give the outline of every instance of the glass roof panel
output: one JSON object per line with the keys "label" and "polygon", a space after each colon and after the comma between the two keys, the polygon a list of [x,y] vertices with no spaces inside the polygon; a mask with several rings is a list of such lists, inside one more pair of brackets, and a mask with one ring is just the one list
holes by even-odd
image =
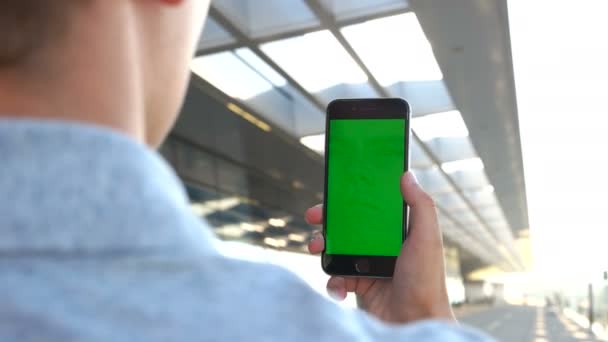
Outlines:
{"label": "glass roof panel", "polygon": [[465,195],[475,206],[479,207],[483,207],[497,204],[496,198],[494,192],[494,188],[491,184],[486,186],[479,189],[465,191]]}
{"label": "glass roof panel", "polygon": [[449,137],[468,137],[469,133],[465,124],[459,111],[450,111],[446,112],[438,113],[412,118],[412,127],[421,140],[425,141],[429,141],[436,138]]}
{"label": "glass roof panel", "polygon": [[453,193],[448,193],[440,194],[433,196],[434,199],[439,206],[446,210],[451,211],[457,211],[462,210],[467,208],[466,204],[460,196],[455,192],[451,192]]}
{"label": "glass roof panel", "polygon": [[286,39],[263,44],[259,47],[282,68],[308,91],[314,93],[341,84],[358,84],[367,82],[367,77],[332,34],[328,30],[324,30]]}
{"label": "glass roof panel", "polygon": [[193,72],[213,85],[231,97],[240,99],[247,100],[270,90],[274,87],[270,82],[261,76],[232,52],[222,52],[218,53],[199,57],[193,59],[190,66]]}
{"label": "glass roof panel", "polygon": [[452,214],[454,218],[467,228],[472,225],[475,226],[479,225],[479,221],[475,215],[470,211],[469,210],[466,210],[462,211],[456,212]]}
{"label": "glass roof panel", "polygon": [[325,146],[325,134],[320,134],[316,135],[312,135],[303,137],[300,140],[301,143],[310,149],[320,154],[324,154]]}
{"label": "glass roof panel", "polygon": [[[418,81],[441,80],[443,76],[434,56],[431,46],[422,29],[415,14],[412,12],[373,20],[345,27],[340,30],[345,37],[381,85],[386,86],[402,81]],[[391,33],[399,35],[398,44],[390,37]]]}
{"label": "glass roof panel", "polygon": [[484,219],[486,222],[499,221],[503,221],[505,220],[504,215],[501,208],[497,206],[493,206],[489,207],[485,207],[479,210],[480,214]]}
{"label": "glass roof panel", "polygon": [[236,42],[236,39],[222,27],[212,18],[208,18],[205,22],[198,46],[199,49],[202,49],[215,47]]}
{"label": "glass roof panel", "polygon": [[414,139],[410,139],[410,167],[415,168],[426,168],[430,167],[434,165],[432,160],[428,156],[422,149],[418,142]]}
{"label": "glass roof panel", "polygon": [[240,58],[253,69],[260,73],[264,78],[273,84],[278,87],[283,87],[288,83],[285,79],[272,68],[262,60],[254,53],[248,48],[240,48],[235,51],[236,55]]}
{"label": "glass roof panel", "polygon": [[438,167],[430,167],[432,168],[420,169],[415,169],[414,172],[418,180],[425,190],[431,194],[451,192],[454,190],[447,180],[441,172]]}
{"label": "glass roof panel", "polygon": [[459,187],[464,190],[481,189],[490,185],[486,175],[483,169],[471,170],[472,169],[464,171],[457,171],[450,174],[452,178]]}
{"label": "glass roof panel", "polygon": [[441,167],[446,173],[451,174],[459,172],[468,171],[476,171],[484,169],[484,165],[481,159],[477,157],[472,158],[452,161],[442,163]]}
{"label": "glass roof panel", "polygon": [[361,0],[355,1],[333,0],[320,0],[326,10],[330,12],[337,21],[346,19],[363,17],[376,14],[376,13],[390,10],[405,9],[408,7],[408,2],[403,0]]}
{"label": "glass roof panel", "polygon": [[445,162],[467,159],[477,157],[477,154],[469,138],[467,137],[451,137],[447,138],[443,137],[441,138],[436,138],[426,142],[426,143],[440,161]]}

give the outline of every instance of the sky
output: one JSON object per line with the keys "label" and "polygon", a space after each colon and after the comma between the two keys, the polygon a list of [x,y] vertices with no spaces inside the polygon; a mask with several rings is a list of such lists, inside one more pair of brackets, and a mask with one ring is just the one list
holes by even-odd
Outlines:
{"label": "sky", "polygon": [[608,19],[608,0],[555,1],[508,0],[509,16],[524,168],[533,253],[535,279],[548,285],[570,287],[601,279],[603,271],[608,271],[608,147]]}

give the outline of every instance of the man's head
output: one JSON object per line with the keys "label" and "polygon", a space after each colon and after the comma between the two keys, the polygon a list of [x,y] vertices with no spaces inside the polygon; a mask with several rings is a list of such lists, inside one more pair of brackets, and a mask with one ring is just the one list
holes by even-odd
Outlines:
{"label": "man's head", "polygon": [[153,146],[160,143],[173,123],[183,99],[189,74],[188,66],[206,15],[209,0],[2,0],[0,4],[0,116],[32,117],[74,120],[103,125],[121,130]]}

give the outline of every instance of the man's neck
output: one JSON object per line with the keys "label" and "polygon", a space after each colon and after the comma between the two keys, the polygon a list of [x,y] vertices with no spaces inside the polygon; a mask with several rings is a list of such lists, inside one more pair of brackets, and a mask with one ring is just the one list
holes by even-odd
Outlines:
{"label": "man's neck", "polygon": [[143,123],[139,121],[143,115],[138,115],[134,110],[129,110],[127,106],[123,109],[112,101],[107,101],[102,97],[90,95],[80,89],[70,89],[63,88],[59,92],[50,87],[46,89],[39,89],[35,92],[23,91],[15,91],[15,87],[7,88],[0,81],[0,119],[7,118],[74,121],[102,126],[116,130],[128,135],[140,142],[144,141]]}
{"label": "man's neck", "polygon": [[99,125],[123,132],[141,143],[145,140],[145,130],[141,74],[135,58],[137,42],[135,36],[124,34],[128,29],[124,20],[111,21],[98,19],[95,15],[88,15],[86,23],[76,21],[70,35],[59,44],[45,52],[44,58],[38,57],[44,62],[33,64],[35,69],[0,69],[0,117],[67,120]]}

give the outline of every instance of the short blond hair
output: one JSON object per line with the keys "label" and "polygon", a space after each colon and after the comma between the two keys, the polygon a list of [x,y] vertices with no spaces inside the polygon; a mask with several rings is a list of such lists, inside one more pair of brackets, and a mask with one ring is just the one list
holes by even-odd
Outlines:
{"label": "short blond hair", "polygon": [[0,0],[0,68],[8,67],[23,63],[46,46],[48,46],[63,35],[69,27],[71,15],[75,7],[89,0]]}

